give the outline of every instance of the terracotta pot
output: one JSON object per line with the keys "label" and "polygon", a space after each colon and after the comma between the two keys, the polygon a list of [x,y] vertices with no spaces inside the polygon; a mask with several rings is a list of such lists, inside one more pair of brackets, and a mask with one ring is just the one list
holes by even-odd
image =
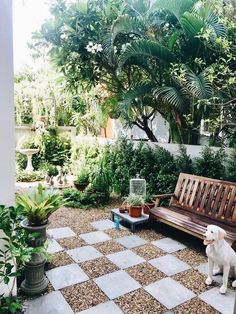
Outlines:
{"label": "terracotta pot", "polygon": [[149,215],[149,211],[150,209],[155,207],[155,203],[154,202],[152,203],[145,203],[143,209],[143,213]]}
{"label": "terracotta pot", "polygon": [[141,217],[142,213],[142,208],[144,207],[140,206],[130,206],[129,209],[129,215],[134,218],[136,218]]}

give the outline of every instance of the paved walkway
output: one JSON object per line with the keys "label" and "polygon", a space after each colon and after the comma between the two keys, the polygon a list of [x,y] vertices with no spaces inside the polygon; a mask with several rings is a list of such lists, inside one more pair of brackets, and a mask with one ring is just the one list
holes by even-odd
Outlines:
{"label": "paved walkway", "polygon": [[[124,228],[120,231],[114,230],[114,223],[107,218],[99,221],[91,222],[91,226],[95,231],[80,234],[76,234],[71,228],[67,227],[49,229],[48,233],[51,239],[49,243],[49,251],[57,256],[55,264],[46,271],[46,275],[50,282],[50,288],[47,294],[28,302],[27,314],[68,314],[77,313],[90,314],[155,313],[214,313],[233,314],[233,308],[235,291],[228,289],[227,294],[222,296],[219,292],[219,288],[222,276],[215,277],[216,285],[208,288],[204,283],[206,271],[206,258],[200,254],[189,249],[183,244],[169,237],[163,236],[153,231],[141,231],[136,234],[132,234]],[[146,235],[150,232],[150,236]]]}

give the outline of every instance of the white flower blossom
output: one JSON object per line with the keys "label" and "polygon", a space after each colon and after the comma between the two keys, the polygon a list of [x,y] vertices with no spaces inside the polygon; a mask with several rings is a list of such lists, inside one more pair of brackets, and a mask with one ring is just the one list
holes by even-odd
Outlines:
{"label": "white flower blossom", "polygon": [[99,52],[103,51],[102,45],[100,44],[95,43],[94,45],[94,43],[90,41],[87,45],[86,48],[87,51],[92,53],[93,54],[97,53],[95,52]]}

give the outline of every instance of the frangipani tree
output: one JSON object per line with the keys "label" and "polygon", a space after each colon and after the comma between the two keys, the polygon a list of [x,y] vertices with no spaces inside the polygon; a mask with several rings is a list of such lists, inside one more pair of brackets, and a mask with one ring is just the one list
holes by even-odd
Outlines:
{"label": "frangipani tree", "polygon": [[[157,141],[150,127],[150,122],[158,112],[169,122],[172,141],[186,143],[198,143],[200,120],[211,111],[217,111],[208,103],[226,97],[216,89],[216,73],[215,66],[224,55],[223,50],[212,52],[213,43],[229,41],[234,23],[223,20],[224,8],[218,17],[217,7],[204,1],[187,0],[151,1],[133,0],[107,1],[76,1],[69,6],[62,0],[57,0],[52,6],[53,19],[43,24],[40,31],[33,36],[39,47],[47,47],[51,59],[63,73],[67,80],[68,87],[76,93],[80,87],[89,88],[98,84],[104,84],[108,92],[107,98],[101,100],[100,104],[105,103],[106,108],[111,105],[113,113],[116,106],[116,116],[120,115],[121,119],[128,125],[136,125],[145,131],[150,140]],[[225,8],[223,1],[217,5]]]}

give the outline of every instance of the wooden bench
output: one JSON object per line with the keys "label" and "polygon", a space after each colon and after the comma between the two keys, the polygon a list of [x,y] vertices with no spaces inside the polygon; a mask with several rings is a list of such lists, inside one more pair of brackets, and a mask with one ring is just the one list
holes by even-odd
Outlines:
{"label": "wooden bench", "polygon": [[[207,225],[213,224],[223,228],[227,233],[226,239],[236,251],[236,183],[218,180],[182,173],[180,173],[176,187],[173,194],[155,195],[156,205],[150,212],[149,218],[151,223],[155,220],[160,221],[186,232],[199,238],[204,239],[204,235]],[[160,201],[165,198],[171,198],[168,207],[159,207]]]}

